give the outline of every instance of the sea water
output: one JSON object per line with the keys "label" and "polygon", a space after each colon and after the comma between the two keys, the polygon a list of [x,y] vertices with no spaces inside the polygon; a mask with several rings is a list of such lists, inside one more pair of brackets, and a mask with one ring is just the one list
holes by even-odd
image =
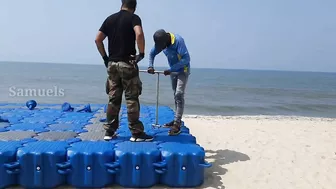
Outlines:
{"label": "sea water", "polygon": [[[296,115],[303,116],[336,117],[336,73],[302,72],[276,71],[234,70],[218,69],[202,69],[192,68],[185,94],[185,114],[212,115]],[[23,102],[33,99],[40,103],[108,103],[108,97],[105,92],[105,84],[107,75],[106,68],[102,65],[53,64],[49,63],[1,63],[0,82],[0,102]],[[141,104],[147,104],[154,105],[156,101],[156,83],[157,75],[152,75],[145,73],[139,73],[143,84],[143,90],[140,100]],[[174,98],[169,76],[160,75],[159,104],[174,107]]]}

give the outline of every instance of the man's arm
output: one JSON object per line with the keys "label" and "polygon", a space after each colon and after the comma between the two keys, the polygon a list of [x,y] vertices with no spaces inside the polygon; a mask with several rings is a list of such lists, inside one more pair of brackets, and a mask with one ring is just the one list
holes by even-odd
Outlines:
{"label": "man's arm", "polygon": [[139,16],[135,15],[134,14],[133,21],[133,27],[136,37],[136,41],[140,56],[144,56],[145,48],[145,40],[144,33],[142,27],[142,22]]}
{"label": "man's arm", "polygon": [[144,54],[145,48],[145,40],[143,31],[141,26],[137,25],[134,28],[134,30],[136,35],[136,39],[137,45],[139,52],[139,54]]}
{"label": "man's arm", "polygon": [[178,69],[182,68],[190,63],[190,56],[187,48],[183,39],[182,38],[178,41],[177,42],[177,52],[181,57],[181,58],[177,64],[173,65],[170,69],[171,72],[177,71]]}
{"label": "man's arm", "polygon": [[108,59],[107,52],[106,54],[105,48],[103,42],[106,37],[107,30],[107,26],[106,24],[107,20],[105,20],[99,30],[96,36],[95,42],[98,50],[104,61],[105,66],[107,67]]}
{"label": "man's arm", "polygon": [[155,56],[160,52],[157,52],[156,48],[155,50],[155,45],[151,50],[149,56],[149,66],[147,67],[153,67]]}
{"label": "man's arm", "polygon": [[102,32],[100,31],[99,30],[95,40],[96,45],[99,52],[102,57],[107,56],[103,42],[106,37],[106,35]]}

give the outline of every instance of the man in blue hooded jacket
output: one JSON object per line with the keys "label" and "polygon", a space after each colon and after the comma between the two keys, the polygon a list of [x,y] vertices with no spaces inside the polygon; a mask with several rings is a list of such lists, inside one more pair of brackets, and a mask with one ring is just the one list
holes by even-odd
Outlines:
{"label": "man in blue hooded jacket", "polygon": [[179,35],[174,33],[168,32],[162,29],[160,29],[154,33],[153,37],[155,45],[151,50],[149,57],[149,62],[148,73],[154,74],[154,65],[153,67],[155,56],[157,55],[162,51],[167,56],[168,62],[170,68],[164,71],[164,75],[170,75],[171,79],[172,88],[174,92],[175,106],[175,115],[174,120],[164,125],[167,127],[170,127],[169,135],[177,135],[180,133],[182,114],[183,116],[185,102],[184,97],[186,85],[190,74],[190,56],[187,48],[183,38]]}

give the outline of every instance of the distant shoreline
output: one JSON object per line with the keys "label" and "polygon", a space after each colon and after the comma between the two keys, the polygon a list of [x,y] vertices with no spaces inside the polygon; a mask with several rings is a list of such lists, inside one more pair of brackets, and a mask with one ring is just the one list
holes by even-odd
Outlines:
{"label": "distant shoreline", "polygon": [[235,115],[231,116],[215,115],[197,115],[187,114],[183,116],[183,118],[192,119],[211,120],[275,120],[280,121],[284,120],[307,121],[323,121],[332,122],[336,121],[336,118],[307,116],[301,116],[291,115],[293,116],[285,115],[254,115],[256,116],[250,115]]}
{"label": "distant shoreline", "polygon": [[[336,74],[336,72],[322,71],[308,71],[290,70],[282,70],[264,69],[249,69],[239,68],[241,69],[235,68],[214,68],[200,67],[196,67],[192,66],[192,69],[197,69],[197,70],[201,69],[212,70],[222,70],[241,71],[249,71],[268,72],[282,72],[301,73],[319,73]],[[100,64],[91,64],[73,63],[64,63],[58,62],[60,63],[52,62],[31,62],[13,61],[0,61],[0,63],[17,63],[22,64],[20,63],[39,64],[47,64],[66,65],[77,65],[96,66],[103,66],[103,64],[99,65]],[[147,68],[144,66],[140,66],[140,68]],[[157,68],[163,68],[165,67],[157,66]]]}

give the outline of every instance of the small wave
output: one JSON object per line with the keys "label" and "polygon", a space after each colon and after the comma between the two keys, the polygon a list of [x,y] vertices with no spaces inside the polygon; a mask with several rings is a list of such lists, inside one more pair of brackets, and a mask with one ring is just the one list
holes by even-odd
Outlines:
{"label": "small wave", "polygon": [[316,117],[314,116],[327,117],[336,117],[336,105],[322,104],[284,104],[280,105],[274,105],[252,106],[236,105],[234,106],[230,105],[226,106],[225,105],[219,106],[213,106],[191,105],[187,105],[185,109],[186,113],[190,114],[211,115],[225,115],[223,116],[232,115],[290,115],[307,116],[311,116]]}

